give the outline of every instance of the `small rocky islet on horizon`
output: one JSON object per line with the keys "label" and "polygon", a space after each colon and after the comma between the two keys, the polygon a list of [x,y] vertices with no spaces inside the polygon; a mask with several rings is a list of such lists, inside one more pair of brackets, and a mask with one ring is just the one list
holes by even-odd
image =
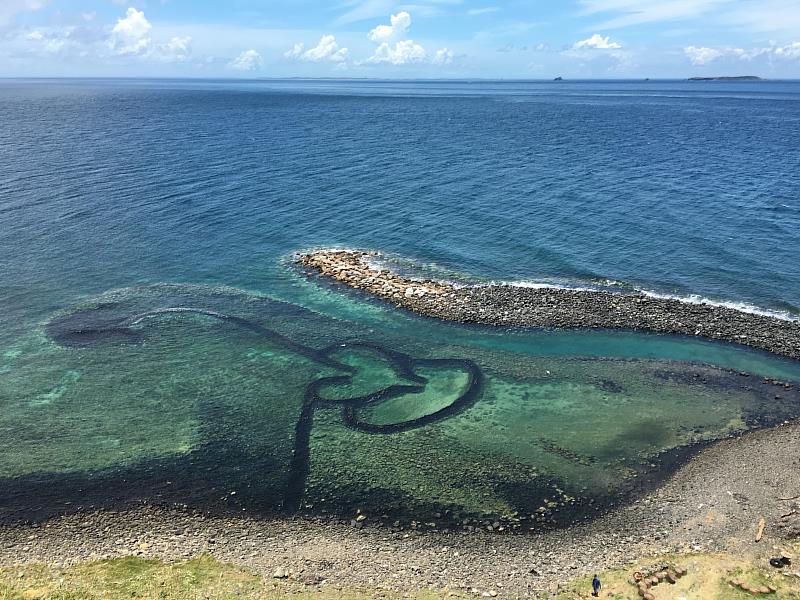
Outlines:
{"label": "small rocky islet on horizon", "polygon": [[758,76],[748,75],[744,76],[699,76],[691,77],[687,80],[692,81],[764,81],[766,80]]}

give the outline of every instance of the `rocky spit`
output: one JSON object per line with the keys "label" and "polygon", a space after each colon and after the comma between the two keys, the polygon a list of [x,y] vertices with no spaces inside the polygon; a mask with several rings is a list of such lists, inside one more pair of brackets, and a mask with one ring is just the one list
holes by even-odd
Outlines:
{"label": "rocky spit", "polygon": [[[497,535],[484,530],[439,532],[397,531],[373,525],[356,527],[346,522],[334,522],[305,518],[258,518],[245,514],[208,514],[184,506],[124,505],[113,511],[85,511],[36,523],[0,524],[0,566],[46,563],[57,567],[86,561],[133,555],[170,560],[186,559],[205,554],[255,570],[267,580],[282,579],[284,584],[311,591],[323,587],[365,590],[371,597],[429,589],[447,595],[445,589],[472,597],[524,598],[553,596],[564,581],[627,564],[630,572],[646,571],[656,555],[673,552],[684,556],[677,560],[692,572],[691,553],[723,551],[768,567],[770,557],[780,555],[788,542],[800,536],[800,423],[792,423],[723,441],[700,452],[660,488],[637,501],[586,524],[535,535]],[[763,539],[755,542],[763,518]],[[800,570],[792,566],[786,574]]]}
{"label": "rocky spit", "polygon": [[639,293],[623,293],[555,288],[531,288],[508,285],[458,286],[442,281],[413,279],[379,266],[381,254],[373,251],[323,249],[299,255],[297,262],[311,273],[317,273],[355,289],[362,290],[397,306],[425,316],[462,323],[512,327],[621,329],[647,332],[688,335],[744,345],[794,359],[800,359],[800,320],[792,321],[770,316],[750,313],[723,306],[689,303],[674,299],[652,297]]}

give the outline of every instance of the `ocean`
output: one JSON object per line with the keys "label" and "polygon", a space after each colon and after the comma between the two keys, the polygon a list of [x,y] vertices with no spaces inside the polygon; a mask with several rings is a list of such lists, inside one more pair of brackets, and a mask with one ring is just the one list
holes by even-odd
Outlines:
{"label": "ocean", "polygon": [[[367,505],[395,517],[429,514],[529,514],[533,527],[559,524],[589,505],[629,496],[668,473],[690,450],[717,439],[800,416],[799,398],[747,374],[800,382],[800,364],[741,347],[677,337],[606,331],[521,331],[458,326],[415,317],[355,293],[309,280],[291,263],[294,253],[316,247],[370,248],[386,252],[399,270],[468,283],[496,282],[628,290],[720,303],[797,320],[800,310],[800,82],[633,82],[61,80],[2,80],[0,95],[0,517],[28,517],[142,499],[268,513],[299,510],[339,515]],[[468,396],[464,409],[427,421],[430,415]],[[326,404],[308,409],[310,389]],[[60,336],[59,323],[86,329]],[[392,386],[405,386],[400,394],[380,395]]]}

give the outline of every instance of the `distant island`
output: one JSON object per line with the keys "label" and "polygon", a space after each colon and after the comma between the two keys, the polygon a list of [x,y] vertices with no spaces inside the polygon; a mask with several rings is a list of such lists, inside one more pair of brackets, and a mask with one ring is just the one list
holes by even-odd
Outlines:
{"label": "distant island", "polygon": [[693,77],[689,78],[689,81],[763,81],[764,79],[760,77],[756,76],[721,76],[717,77]]}

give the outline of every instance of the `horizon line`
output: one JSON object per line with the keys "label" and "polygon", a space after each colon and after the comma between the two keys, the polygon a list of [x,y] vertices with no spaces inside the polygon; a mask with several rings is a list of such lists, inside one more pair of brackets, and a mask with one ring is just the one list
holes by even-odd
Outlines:
{"label": "horizon line", "polygon": [[562,83],[595,81],[600,82],[665,82],[703,80],[710,81],[719,80],[733,82],[739,79],[744,83],[773,82],[789,82],[800,81],[800,78],[767,78],[749,75],[727,76],[723,75],[709,76],[665,77],[637,77],[615,78],[585,77],[571,78],[560,76],[553,78],[521,78],[459,77],[455,78],[427,77],[315,77],[291,76],[277,77],[236,77],[216,76],[206,77],[184,76],[152,76],[138,75],[134,76],[60,75],[22,76],[0,75],[0,80],[102,80],[201,81],[250,82],[286,81],[337,81],[344,82],[353,81],[376,82],[534,82]]}

